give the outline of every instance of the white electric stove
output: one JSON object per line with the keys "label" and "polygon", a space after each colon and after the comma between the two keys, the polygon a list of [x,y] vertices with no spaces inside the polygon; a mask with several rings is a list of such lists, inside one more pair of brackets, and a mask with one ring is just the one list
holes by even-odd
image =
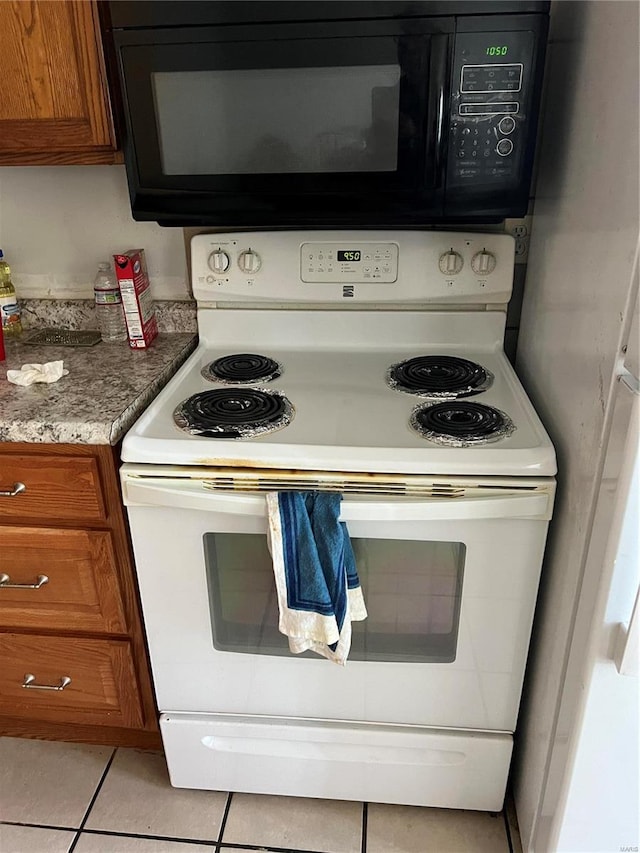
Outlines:
{"label": "white electric stove", "polygon": [[[497,810],[502,806],[547,527],[553,507],[556,466],[552,445],[501,347],[514,266],[514,240],[504,233],[374,232],[270,232],[197,235],[191,245],[192,282],[198,305],[199,347],[124,438],[122,475],[165,748],[172,782],[179,786]],[[278,633],[274,581],[266,541],[265,490],[333,489],[343,493],[342,514],[353,543],[370,618],[356,627],[350,661],[344,670],[320,660],[288,655],[286,639]]]}

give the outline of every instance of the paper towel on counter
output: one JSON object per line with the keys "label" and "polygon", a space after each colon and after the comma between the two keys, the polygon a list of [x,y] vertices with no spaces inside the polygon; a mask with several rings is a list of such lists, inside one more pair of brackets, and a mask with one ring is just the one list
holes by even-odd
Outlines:
{"label": "paper towel on counter", "polygon": [[20,370],[7,370],[7,380],[12,383],[23,386],[27,386],[37,382],[52,383],[58,380],[63,376],[68,375],[69,371],[63,368],[63,361],[59,360],[41,364],[24,364]]}

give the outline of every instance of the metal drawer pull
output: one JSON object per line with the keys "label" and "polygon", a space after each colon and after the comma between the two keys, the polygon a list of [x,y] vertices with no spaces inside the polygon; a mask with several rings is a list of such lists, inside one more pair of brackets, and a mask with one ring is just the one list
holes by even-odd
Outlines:
{"label": "metal drawer pull", "polygon": [[26,487],[24,483],[20,482],[15,482],[11,490],[0,490],[0,497],[13,497],[17,495],[26,491]]}
{"label": "metal drawer pull", "polygon": [[10,582],[10,576],[5,573],[0,573],[0,588],[29,589],[38,589],[49,582],[48,576],[44,575],[38,575],[36,583],[31,584],[13,583]]}
{"label": "metal drawer pull", "polygon": [[34,684],[36,676],[28,672],[24,678],[23,688],[56,691],[63,691],[71,682],[71,678],[67,676],[61,677],[59,685],[42,685]]}

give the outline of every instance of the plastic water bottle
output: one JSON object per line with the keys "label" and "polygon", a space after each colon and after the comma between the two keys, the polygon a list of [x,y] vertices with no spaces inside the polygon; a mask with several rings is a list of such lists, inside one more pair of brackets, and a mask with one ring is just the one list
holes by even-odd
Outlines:
{"label": "plastic water bottle", "polygon": [[2,250],[0,248],[0,312],[2,329],[5,338],[17,337],[22,332],[22,328],[20,316],[21,312],[17,299],[15,288],[11,280],[11,272],[9,264],[5,261]]}
{"label": "plastic water bottle", "polygon": [[98,271],[94,280],[94,293],[97,319],[102,341],[107,342],[119,342],[126,341],[128,336],[124,316],[120,291],[112,266],[110,262],[103,262],[99,264]]}

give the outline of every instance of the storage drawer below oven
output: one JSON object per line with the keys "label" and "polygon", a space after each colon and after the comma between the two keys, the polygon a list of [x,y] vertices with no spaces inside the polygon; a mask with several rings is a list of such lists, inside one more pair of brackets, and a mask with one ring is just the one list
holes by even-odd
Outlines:
{"label": "storage drawer below oven", "polygon": [[412,727],[353,724],[228,715],[199,715],[166,713],[161,715],[160,724],[171,781],[175,787],[206,789],[494,811],[502,809],[512,749],[512,738],[509,734],[460,732]]}

